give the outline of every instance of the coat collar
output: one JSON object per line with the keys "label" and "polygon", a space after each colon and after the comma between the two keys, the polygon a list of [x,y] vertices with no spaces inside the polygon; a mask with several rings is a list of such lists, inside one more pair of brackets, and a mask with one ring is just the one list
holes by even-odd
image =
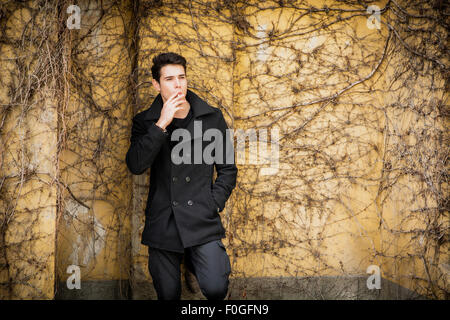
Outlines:
{"label": "coat collar", "polygon": [[[194,118],[197,118],[203,115],[214,112],[214,109],[210,106],[196,94],[188,89],[186,95],[186,99],[189,103],[192,109]],[[161,94],[158,94],[157,96],[148,110],[145,116],[145,120],[158,120],[160,116],[163,105]]]}

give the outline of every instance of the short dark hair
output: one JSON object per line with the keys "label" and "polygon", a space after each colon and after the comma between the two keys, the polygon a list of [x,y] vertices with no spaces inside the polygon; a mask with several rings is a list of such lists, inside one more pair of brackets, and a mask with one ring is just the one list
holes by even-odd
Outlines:
{"label": "short dark hair", "polygon": [[167,53],[162,53],[153,58],[153,65],[151,68],[152,76],[159,84],[161,74],[160,73],[161,68],[165,66],[166,65],[171,64],[182,65],[184,68],[185,73],[186,71],[186,59],[182,56],[172,52],[165,52]]}

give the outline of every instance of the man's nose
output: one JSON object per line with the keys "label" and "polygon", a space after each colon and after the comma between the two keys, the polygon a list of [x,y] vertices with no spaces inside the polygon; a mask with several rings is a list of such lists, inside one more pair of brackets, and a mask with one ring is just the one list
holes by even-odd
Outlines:
{"label": "man's nose", "polygon": [[177,77],[176,82],[176,87],[180,87],[180,81]]}

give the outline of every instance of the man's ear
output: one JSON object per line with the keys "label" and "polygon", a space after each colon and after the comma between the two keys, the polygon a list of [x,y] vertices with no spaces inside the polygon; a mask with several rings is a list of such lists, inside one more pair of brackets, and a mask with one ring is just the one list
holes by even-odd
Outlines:
{"label": "man's ear", "polygon": [[160,84],[154,79],[152,79],[152,83],[154,88],[159,92],[160,92]]}

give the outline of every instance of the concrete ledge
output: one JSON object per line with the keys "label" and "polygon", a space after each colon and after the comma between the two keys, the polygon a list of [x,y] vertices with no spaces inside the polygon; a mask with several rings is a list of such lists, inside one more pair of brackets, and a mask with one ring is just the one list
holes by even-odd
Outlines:
{"label": "concrete ledge", "polygon": [[81,289],[68,289],[65,282],[60,282],[56,289],[55,299],[58,300],[128,300],[131,296],[131,288],[127,280],[119,281],[121,280],[114,280],[104,281],[99,280],[95,281],[81,281]]}
{"label": "concrete ledge", "polygon": [[330,276],[317,277],[289,278],[288,277],[270,278],[234,279],[232,284],[230,284],[229,299],[250,299],[264,300],[268,299],[289,300],[396,300],[425,299],[415,292],[400,286],[386,279],[381,278],[381,289],[368,290],[367,285],[367,276],[336,277]]}
{"label": "concrete ledge", "polygon": [[[415,292],[382,278],[381,283],[381,289],[368,290],[366,283],[368,276],[340,277],[314,277],[292,278],[287,277],[267,278],[231,278],[228,295],[229,300],[316,300],[418,300],[427,299]],[[83,281],[80,289],[68,290],[65,283],[60,283],[55,298],[62,300],[73,299],[88,300],[92,299],[107,300],[127,299],[142,300],[156,300],[156,294],[152,282],[139,282],[131,286],[128,281]],[[182,285],[182,300],[201,300],[205,299],[201,292],[194,294],[189,291],[183,280]]]}

